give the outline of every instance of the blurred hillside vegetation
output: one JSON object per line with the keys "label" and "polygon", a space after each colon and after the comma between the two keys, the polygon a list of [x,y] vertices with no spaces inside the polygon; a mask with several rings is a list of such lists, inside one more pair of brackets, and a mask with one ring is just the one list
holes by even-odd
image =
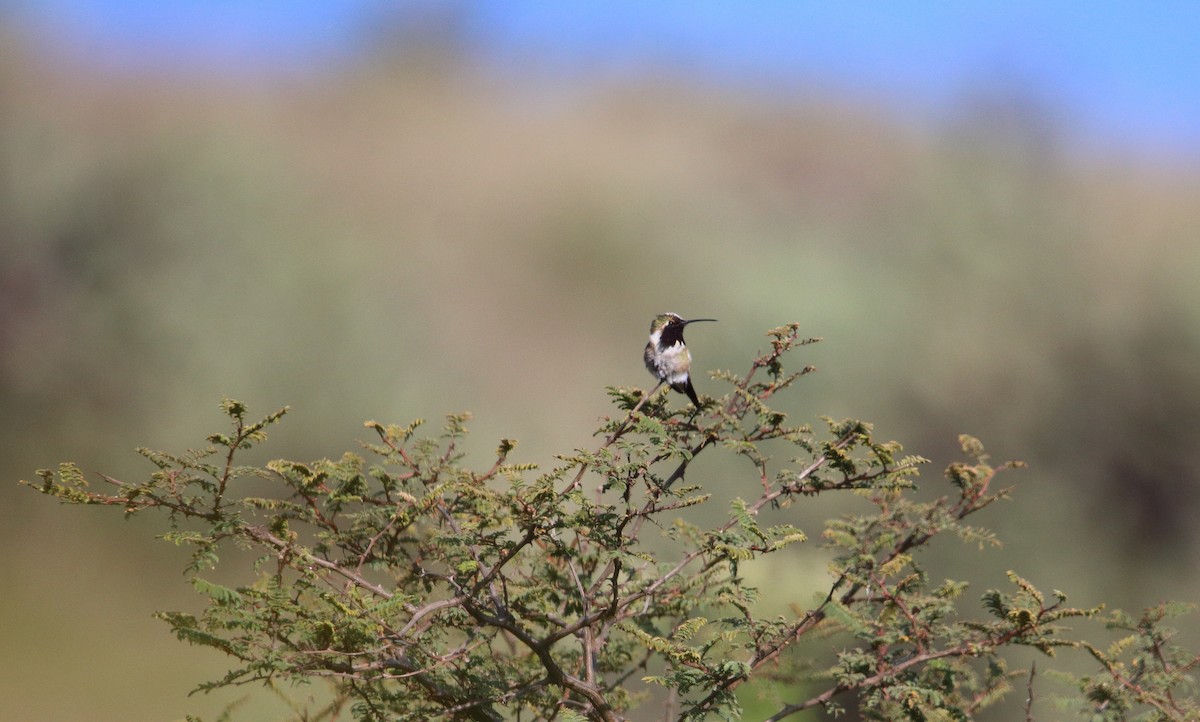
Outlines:
{"label": "blurred hillside vegetation", "polygon": [[[1022,93],[971,90],[955,113],[927,123],[875,101],[797,87],[738,89],[695,80],[677,69],[639,75],[488,65],[457,44],[373,53],[312,73],[221,75],[149,67],[118,72],[7,41],[0,45],[0,403],[5,448],[0,496],[9,513],[0,536],[18,552],[3,563],[28,582],[2,603],[7,616],[27,619],[10,659],[64,659],[62,621],[89,629],[75,644],[95,645],[99,666],[145,669],[186,654],[148,612],[189,605],[189,590],[140,583],[139,565],[180,566],[173,549],[146,543],[155,529],[114,527],[109,516],[53,507],[15,483],[63,459],[122,478],[147,472],[133,446],[181,450],[217,428],[216,400],[228,393],[260,409],[288,404],[295,410],[270,446],[269,456],[313,459],[352,448],[366,418],[400,422],[464,409],[475,413],[471,437],[485,455],[501,436],[519,438],[521,462],[587,445],[609,384],[650,384],[638,358],[651,315],[666,310],[721,319],[688,332],[704,394],[709,370],[739,365],[764,343],[762,330],[793,320],[824,340],[806,358],[821,371],[800,386],[790,410],[801,423],[822,415],[862,417],[939,466],[952,456],[959,432],[980,436],[999,459],[1025,459],[1015,500],[987,521],[1009,545],[1006,563],[1040,584],[1045,576],[1085,606],[1102,600],[1135,609],[1165,598],[1200,599],[1197,460],[1191,445],[1200,432],[1200,174],[1193,162],[1072,144],[1070,122]],[[111,680],[78,710],[116,719],[163,699],[129,700]],[[69,718],[76,708],[33,686],[42,711]],[[196,673],[162,687],[175,711]],[[985,556],[950,561],[969,574]],[[125,657],[118,640],[133,640],[140,652]]]}

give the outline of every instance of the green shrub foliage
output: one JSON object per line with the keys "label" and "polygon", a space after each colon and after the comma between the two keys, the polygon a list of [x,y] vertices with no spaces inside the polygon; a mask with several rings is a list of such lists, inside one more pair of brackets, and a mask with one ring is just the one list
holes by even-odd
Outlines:
{"label": "green shrub foliage", "polygon": [[[813,369],[785,370],[786,355],[809,342],[791,325],[769,331],[770,346],[743,375],[713,373],[729,390],[697,410],[669,394],[626,387],[608,390],[620,412],[601,427],[595,447],[562,456],[549,472],[508,460],[516,442],[502,440],[488,469],[469,469],[460,450],[468,415],[449,415],[440,431],[426,434],[420,419],[404,427],[367,422],[373,440],[359,452],[311,463],[277,460],[260,467],[239,464],[243,452],[262,443],[286,408],[251,423],[244,405],[228,399],[221,405],[233,428],[208,438],[209,447],[179,455],[140,449],[155,469],[144,482],[127,482],[105,476],[106,492],[92,491],[79,468],[66,463],[30,485],[65,502],[117,506],[129,514],[164,511],[173,524],[166,538],[193,550],[186,573],[207,604],[201,613],[161,612],[179,639],[217,649],[234,660],[230,672],[200,689],[255,683],[329,681],[332,701],[324,716],[348,708],[357,720],[619,720],[630,714],[688,720],[740,718],[739,689],[753,682],[775,699],[770,719],[799,718],[804,710],[847,711],[869,720],[966,720],[1016,687],[1030,720],[1036,671],[1010,670],[1004,653],[1025,646],[1051,656],[1066,647],[1099,661],[1096,674],[1073,680],[1079,692],[1070,712],[1091,720],[1200,720],[1190,673],[1198,660],[1175,647],[1162,621],[1181,610],[1165,606],[1135,618],[1117,613],[1106,620],[1127,635],[1103,650],[1073,637],[1063,620],[1099,617],[1102,610],[1069,607],[1059,591],[1047,595],[1012,572],[1010,588],[986,591],[979,606],[966,600],[966,583],[935,578],[918,559],[933,538],[953,535],[972,545],[994,545],[993,534],[972,521],[977,513],[1009,494],[996,480],[1012,463],[993,468],[977,440],[961,438],[966,461],[948,467],[946,495],[922,502],[913,489],[923,458],[902,455],[899,443],[877,441],[868,423],[830,420],[820,432],[793,424],[771,405],[775,397]],[[818,536],[830,569],[825,590],[812,600],[796,600],[788,614],[769,613],[742,574],[750,563],[812,541],[807,531],[782,522],[790,505],[850,494],[866,512],[830,519]],[[744,459],[744,474],[721,482],[725,497],[688,479],[688,470],[699,455],[724,453]],[[229,544],[256,552],[245,586],[225,587],[209,578]],[[701,505],[725,504],[738,492],[719,524],[701,524]]]}

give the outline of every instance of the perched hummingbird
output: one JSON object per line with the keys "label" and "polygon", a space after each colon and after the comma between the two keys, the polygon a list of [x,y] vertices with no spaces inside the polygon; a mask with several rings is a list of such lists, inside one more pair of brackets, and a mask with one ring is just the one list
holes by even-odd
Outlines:
{"label": "perched hummingbird", "polygon": [[644,351],[644,360],[647,368],[659,381],[668,383],[674,391],[686,394],[694,405],[699,408],[700,402],[689,376],[691,356],[686,346],[683,336],[684,327],[690,323],[702,321],[716,321],[716,319],[697,319],[685,320],[673,313],[658,314],[653,320],[650,329],[649,340]]}

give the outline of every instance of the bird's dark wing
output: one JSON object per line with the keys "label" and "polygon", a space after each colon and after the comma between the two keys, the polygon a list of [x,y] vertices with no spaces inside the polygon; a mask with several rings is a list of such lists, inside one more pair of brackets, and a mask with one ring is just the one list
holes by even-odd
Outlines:
{"label": "bird's dark wing", "polygon": [[694,405],[699,409],[701,405],[689,375],[682,384],[673,384],[672,388],[677,392],[686,394]]}

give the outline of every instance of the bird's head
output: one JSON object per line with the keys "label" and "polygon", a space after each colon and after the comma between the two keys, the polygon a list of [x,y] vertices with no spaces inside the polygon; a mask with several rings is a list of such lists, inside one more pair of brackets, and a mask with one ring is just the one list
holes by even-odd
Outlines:
{"label": "bird's head", "polygon": [[653,319],[650,329],[650,334],[660,333],[667,329],[677,330],[681,333],[684,326],[691,323],[705,321],[714,322],[717,320],[705,318],[685,320],[675,313],[660,313]]}

